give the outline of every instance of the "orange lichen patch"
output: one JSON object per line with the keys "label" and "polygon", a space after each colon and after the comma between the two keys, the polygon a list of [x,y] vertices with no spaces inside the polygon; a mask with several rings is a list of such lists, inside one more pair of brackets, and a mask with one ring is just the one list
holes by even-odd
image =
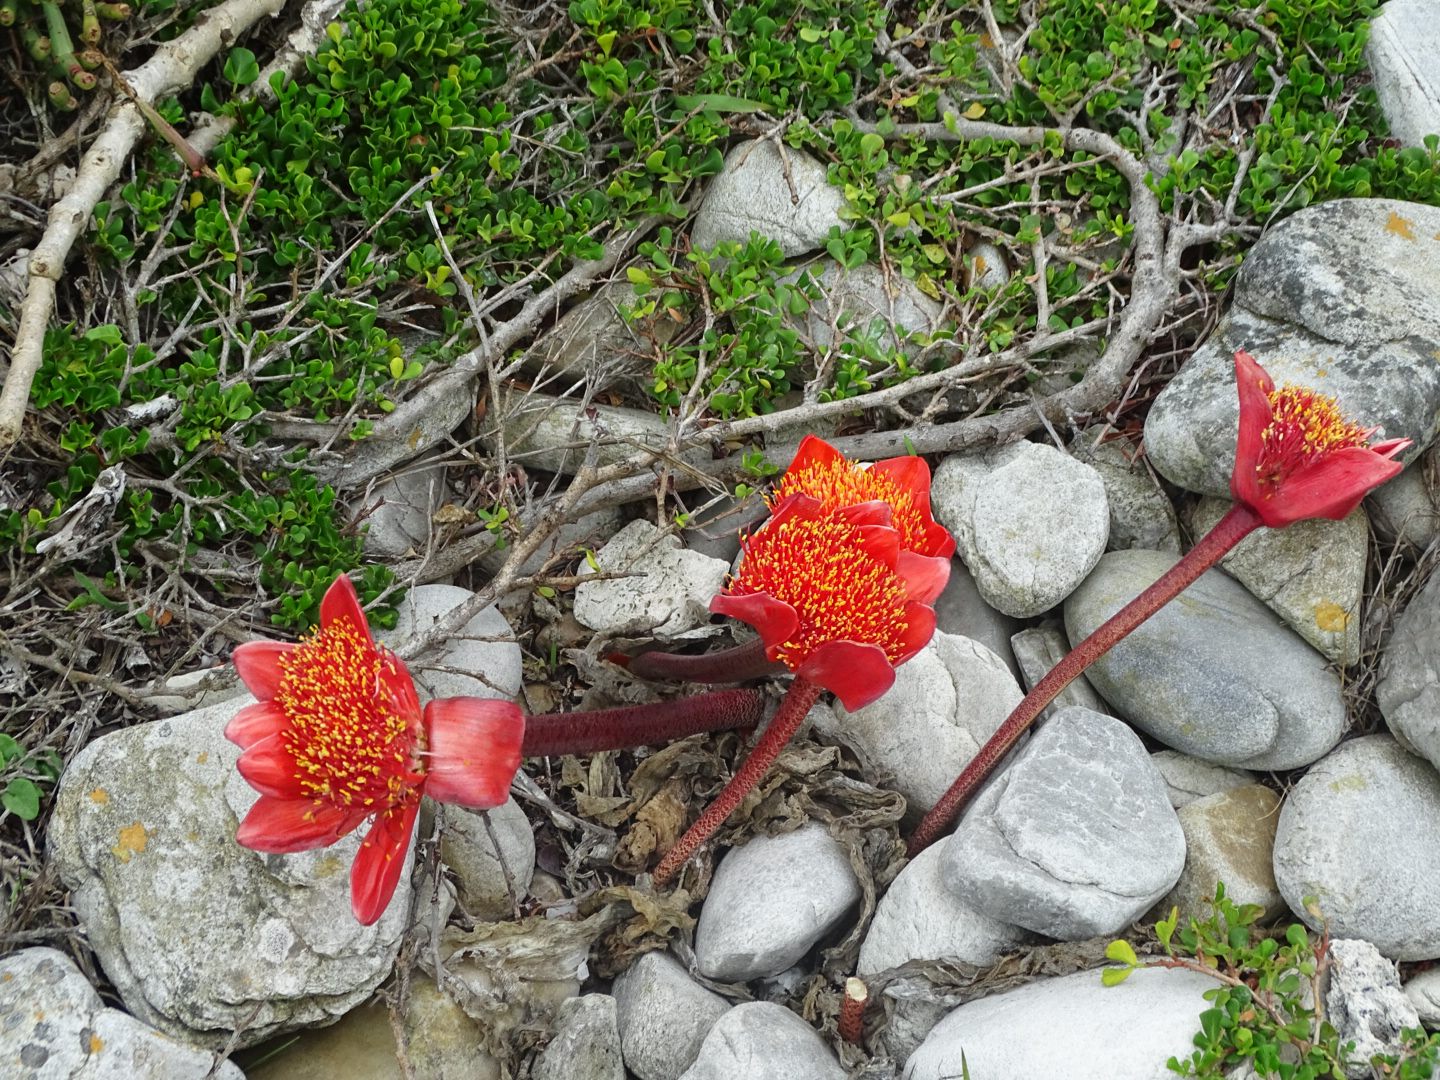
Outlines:
{"label": "orange lichen patch", "polygon": [[110,799],[108,792],[102,788],[97,788],[89,792],[89,797],[93,803],[100,805],[104,805],[108,803]]}
{"label": "orange lichen patch", "polygon": [[892,525],[899,535],[901,546],[909,550],[920,550],[926,542],[926,516],[916,504],[913,492],[897,483],[887,475],[859,467],[846,459],[838,458],[828,461],[816,461],[798,470],[793,468],[781,478],[770,498],[772,508],[786,497],[800,492],[821,501],[820,513],[825,516],[843,507],[871,501],[883,501],[891,507]]}
{"label": "orange lichen patch", "polygon": [[113,854],[123,863],[128,863],[133,855],[145,852],[148,841],[148,833],[142,823],[137,820],[130,825],[119,829],[117,844],[111,849]]}
{"label": "orange lichen patch", "polygon": [[197,754],[196,763],[202,765],[207,764],[209,755],[208,752],[202,751]]}
{"label": "orange lichen patch", "polygon": [[1416,239],[1413,229],[1413,222],[1392,211],[1389,215],[1385,228],[1388,233],[1399,236],[1404,239],[1412,241]]}
{"label": "orange lichen patch", "polygon": [[89,1040],[89,1050],[91,1054],[97,1053],[104,1048],[105,1042],[97,1035],[92,1033]]}
{"label": "orange lichen patch", "polygon": [[1314,459],[1346,448],[1367,446],[1371,431],[1347,420],[1340,411],[1334,397],[1301,387],[1286,385],[1268,394],[1273,417],[1261,436],[1261,450],[1255,467],[1261,485],[1277,484]]}
{"label": "orange lichen patch", "polygon": [[772,524],[749,539],[739,572],[727,590],[732,596],[765,593],[795,609],[799,623],[792,637],[771,651],[772,658],[795,668],[818,647],[831,641],[850,641],[882,647],[893,664],[906,652],[905,586],[898,574],[861,548],[861,529],[839,519],[798,517]]}
{"label": "orange lichen patch", "polygon": [[1339,633],[1345,631],[1350,619],[1350,615],[1348,611],[1337,604],[1326,601],[1317,604],[1314,609],[1315,619],[1318,628],[1327,632]]}
{"label": "orange lichen patch", "polygon": [[415,779],[411,758],[416,748],[409,717],[402,715],[384,689],[382,670],[388,662],[359,629],[346,621],[337,621],[313,633],[280,659],[281,678],[275,696],[291,726],[284,736],[305,794],[346,808],[385,805],[402,798]]}

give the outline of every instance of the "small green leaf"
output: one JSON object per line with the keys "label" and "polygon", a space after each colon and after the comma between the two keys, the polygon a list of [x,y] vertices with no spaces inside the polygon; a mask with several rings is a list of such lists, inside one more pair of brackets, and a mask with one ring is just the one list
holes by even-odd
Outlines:
{"label": "small green leaf", "polygon": [[24,778],[16,778],[11,781],[0,795],[0,805],[23,820],[32,821],[38,816],[40,805],[40,789],[31,781]]}
{"label": "small green leaf", "polygon": [[1117,986],[1125,981],[1135,969],[1130,967],[1106,967],[1101,973],[1102,985],[1108,987]]}
{"label": "small green leaf", "polygon": [[861,137],[860,144],[862,155],[869,159],[884,149],[885,141],[881,135],[869,131]]}
{"label": "small green leaf", "polygon": [[22,755],[22,749],[16,740],[11,735],[0,733],[0,766],[5,765]]}
{"label": "small green leaf", "polygon": [[260,70],[256,56],[252,51],[244,47],[235,47],[229,54],[223,72],[225,78],[236,86],[248,86],[259,78]]}
{"label": "small green leaf", "polygon": [[678,95],[675,100],[680,108],[688,111],[698,109],[705,112],[728,113],[749,113],[763,110],[766,106],[761,102],[726,94],[712,93],[696,95]]}
{"label": "small green leaf", "polygon": [[809,44],[818,43],[824,35],[823,31],[813,27],[806,26],[799,29],[798,34],[802,41]]}
{"label": "small green leaf", "polygon": [[1138,958],[1133,948],[1129,942],[1124,940],[1114,940],[1106,947],[1105,954],[1107,959],[1133,967],[1138,964]]}

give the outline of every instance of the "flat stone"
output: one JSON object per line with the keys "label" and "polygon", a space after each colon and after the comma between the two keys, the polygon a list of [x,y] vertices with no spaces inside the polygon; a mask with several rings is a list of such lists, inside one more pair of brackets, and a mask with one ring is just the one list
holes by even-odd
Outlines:
{"label": "flat stone", "polygon": [[1110,524],[1104,486],[1094,469],[1045,444],[1020,442],[980,454],[948,456],[937,468],[931,488],[935,517],[955,535],[960,555],[973,574],[981,596],[994,607],[1016,618],[1031,618],[1059,604],[1084,579],[1104,551]]}
{"label": "flat stone", "polygon": [[1440,768],[1440,575],[1433,575],[1410,600],[1406,608],[1395,621],[1392,633],[1384,646],[1376,694],[1378,705],[1391,731],[1402,746]]}
{"label": "flat stone", "polygon": [[[505,700],[516,698],[522,686],[522,654],[513,630],[494,604],[472,618],[438,650],[406,662],[422,700],[463,696]],[[412,588],[398,606],[395,628],[376,632],[376,640],[392,648],[429,629],[474,595],[468,589],[446,584],[430,584]]]}
{"label": "flat stone", "polygon": [[[898,273],[887,274],[879,265],[867,262],[849,270],[828,258],[805,268],[820,289],[820,295],[803,314],[787,316],[786,322],[822,353],[844,342],[868,342],[887,352],[901,352],[911,356],[942,327],[942,304],[923,293],[914,282]],[[801,276],[799,271],[782,279],[793,284]]]}
{"label": "flat stone", "polygon": [[[492,452],[503,442],[508,458],[526,467],[573,476],[585,464],[589,450],[594,447],[596,467],[638,462],[652,455],[656,461],[673,460],[664,457],[671,433],[671,424],[651,411],[554,397],[533,391],[516,391],[495,410],[501,421],[500,426],[487,429],[482,440]],[[696,464],[712,458],[707,445],[683,453],[678,460]]]}
{"label": "flat stone", "polygon": [[562,1003],[558,1012],[555,1035],[542,1053],[533,1071],[534,1080],[625,1080],[625,1069],[622,1061],[620,1037],[617,1025],[615,998],[604,994],[587,994]]}
{"label": "flat stone", "polygon": [[1087,437],[1073,441],[1069,448],[1071,455],[1095,469],[1104,484],[1110,516],[1108,550],[1147,549],[1179,554],[1181,549],[1178,525],[1174,507],[1141,454],[1133,453],[1123,441],[1109,441],[1093,445]]}
{"label": "flat stone", "polygon": [[852,747],[880,782],[905,796],[910,809],[923,812],[934,805],[969,761],[1024,697],[1004,662],[978,642],[938,631],[917,655],[896,669],[896,682],[880,699],[850,714],[837,701],[833,713],[816,712],[816,731]]}
{"label": "flat stone", "polygon": [[365,832],[364,826],[328,848],[288,855],[263,855],[235,844],[236,826],[258,797],[235,769],[240,749],[223,738],[223,728],[249,697],[106,734],[85,747],[62,774],[49,831],[49,857],[67,888],[91,946],[130,1013],[154,1027],[202,1046],[221,1047],[241,1028],[240,1045],[250,1045],[282,1031],[330,1022],[365,1000],[390,971],[409,915],[412,893],[405,880],[376,924],[363,928],[351,915],[348,872]]}
{"label": "flat stone", "polygon": [[999,611],[986,602],[980,594],[973,575],[959,558],[951,559],[951,573],[945,589],[937,599],[934,606],[938,630],[953,635],[969,638],[983,645],[1005,662],[1017,680],[1022,676],[1012,651],[1011,638],[1026,625],[1023,621]]}
{"label": "flat stone", "polygon": [[1172,805],[1178,809],[1197,799],[1248,785],[1254,782],[1254,775],[1248,772],[1214,765],[1173,750],[1163,750],[1151,754],[1152,761],[1160,771],[1165,782]]}
{"label": "flat stone", "polygon": [[963,902],[945,886],[941,870],[945,846],[936,843],[920,852],[897,876],[880,899],[860,951],[857,974],[864,977],[918,959],[950,959],[985,967],[994,964],[1004,953],[1029,939],[1020,928],[988,917]]}
{"label": "flat stone", "polygon": [[[730,567],[725,562],[683,548],[678,537],[664,534],[649,522],[639,518],[623,528],[595,554],[601,572],[627,574],[632,576],[583,582],[576,587],[574,613],[577,620],[588,628],[613,635],[650,635],[661,641],[672,639],[709,622],[709,602],[721,589]],[[588,567],[582,567],[582,575],[590,572]]]}
{"label": "flat stone", "polygon": [[1275,224],[1251,249],[1237,274],[1233,308],[1154,401],[1145,425],[1145,444],[1150,460],[1167,479],[1191,490],[1226,497],[1233,465],[1239,409],[1233,374],[1233,351],[1244,347],[1258,359],[1278,384],[1295,383],[1335,396],[1344,415],[1365,426],[1378,426],[1387,438],[1409,437],[1416,443],[1402,458],[1411,461],[1431,443],[1440,425],[1440,367],[1434,360],[1440,339],[1440,208],[1386,199],[1339,199],[1311,205]]}
{"label": "flat stone", "polygon": [[1440,474],[1440,452],[1434,446],[1395,477],[1371,493],[1366,502],[1370,520],[1381,539],[1423,550],[1440,535],[1440,491],[1430,479]]}
{"label": "flat stone", "polygon": [[[1120,715],[1166,745],[1209,762],[1259,770],[1295,768],[1317,760],[1339,740],[1347,721],[1339,679],[1320,655],[1239,584],[1219,570],[1210,570],[1093,664],[1086,673],[1090,681]],[[1108,553],[1064,607],[1069,639],[1080,640],[1161,576],[1175,561],[1171,555],[1138,550]]]}
{"label": "flat stone", "polygon": [[1279,815],[1280,798],[1268,787],[1252,784],[1193,800],[1177,811],[1186,843],[1185,866],[1177,883],[1155,907],[1163,918],[1175,906],[1184,914],[1201,918],[1208,916],[1218,883],[1224,883],[1227,898],[1237,905],[1258,905],[1270,917],[1284,910],[1284,901],[1277,888],[1273,870],[1274,839]]}
{"label": "flat stone", "polygon": [[365,553],[372,558],[399,558],[416,555],[424,550],[432,534],[432,516],[445,499],[445,468],[440,463],[417,466],[408,466],[372,484],[357,501],[363,520]]}
{"label": "flat stone", "polygon": [[768,1002],[750,1002],[733,1007],[716,1022],[703,1042],[695,1063],[682,1075],[681,1080],[832,1080],[845,1080],[847,1073],[815,1030],[782,1005]]}
{"label": "flat stone", "polygon": [[[1011,648],[1021,669],[1026,692],[1031,690],[1070,652],[1070,645],[1062,630],[1057,626],[1047,624],[1020,631],[1011,638]],[[1084,707],[1098,712],[1109,712],[1108,706],[1081,674],[1064,687],[1051,703],[1040,714],[1040,718],[1047,718],[1058,710],[1072,705]]]}
{"label": "flat stone", "polygon": [[1423,760],[1407,753],[1389,735],[1373,735],[1347,741],[1314,766],[1293,786],[1282,807],[1275,843],[1275,876],[1279,889],[1294,913],[1318,931],[1322,923],[1305,908],[1305,897],[1315,897],[1327,931],[1334,937],[1364,938],[1395,961],[1440,958],[1440,908],[1433,900],[1440,891],[1440,850],[1433,841],[1440,832],[1440,776]]}
{"label": "flat stone", "polygon": [[30,947],[0,958],[0,1073],[15,1080],[68,1080],[88,1077],[133,1080],[244,1080],[244,1074],[231,1062],[218,1063],[217,1055],[182,1043],[103,1003],[99,995],[66,955],[52,948]]}
{"label": "flat stone", "polygon": [[697,983],[675,957],[663,952],[647,952],[615,980],[613,990],[625,1066],[641,1080],[676,1080],[695,1060],[704,1039],[717,1020],[731,1008],[728,1001]]}
{"label": "flat stone", "polygon": [[1396,965],[1385,959],[1369,941],[1335,938],[1329,942],[1328,957],[1330,964],[1325,991],[1326,1017],[1336,1028],[1341,1046],[1354,1042],[1354,1050],[1347,1056],[1346,1075],[1352,1080],[1367,1080],[1375,1075],[1369,1063],[1377,1055],[1401,1056],[1403,1049],[1401,1035],[1404,1030],[1420,1028],[1420,1018],[1415,1007],[1402,990]]}
{"label": "flat stone", "polygon": [[[1358,661],[1360,653],[1360,610],[1369,550],[1369,523],[1364,510],[1360,507],[1341,521],[1318,519],[1298,522],[1283,529],[1260,528],[1242,540],[1221,561],[1222,568],[1279,615],[1297,633],[1329,659],[1347,666]],[[1211,530],[1231,505],[1227,500],[1205,498],[1197,505],[1191,522],[1197,537]]]}
{"label": "flat stone", "polygon": [[1012,765],[977,796],[953,835],[944,844],[943,881],[955,895],[984,914],[1064,941],[1117,932],[1151,907],[1179,878],[1185,859],[1185,839],[1161,778],[1138,737],[1120,720],[1082,708],[1063,709],[1038,729]]}
{"label": "flat stone", "polygon": [[705,977],[733,983],[778,974],[793,965],[842,920],[861,895],[860,886],[843,848],[819,823],[809,823],[794,831],[774,837],[756,836],[741,847],[731,849],[719,863],[698,920],[694,945],[697,968]]}
{"label": "flat stone", "polygon": [[[440,844],[441,859],[454,876],[460,903],[467,914],[475,919],[490,920],[511,917],[515,902],[526,898],[535,867],[535,843],[532,828],[524,811],[511,799],[488,811],[478,811],[459,806],[446,806],[445,825]],[[490,829],[486,828],[488,814]]]}
{"label": "flat stone", "polygon": [[784,157],[771,140],[757,140],[736,145],[726,156],[721,172],[711,179],[691,233],[691,247],[707,251],[726,241],[745,243],[753,231],[778,243],[787,258],[822,247],[832,227],[845,227],[841,214],[847,205],[842,191],[828,183],[826,166],[804,152],[786,147]]}
{"label": "flat stone", "polygon": [[1433,1029],[1440,1021],[1440,968],[1429,968],[1414,975],[1404,983],[1403,989],[1407,997],[1415,1008],[1422,1023],[1428,1028]]}
{"label": "flat stone", "polygon": [[1425,135],[1440,133],[1440,48],[1440,23],[1436,22],[1434,5],[1426,0],[1388,0],[1371,23],[1365,55],[1372,71],[1374,88],[1392,136],[1409,146],[1423,147]]}
{"label": "flat stone", "polygon": [[1200,1014],[1208,1005],[1202,994],[1216,987],[1215,980],[1194,971],[1155,968],[1137,970],[1116,987],[1103,987],[1099,971],[1085,971],[1058,978],[1044,979],[1013,990],[959,1006],[940,1022],[906,1063],[902,1080],[957,1080],[966,1068],[975,1080],[1063,1077],[1067,1080],[1168,1080],[1175,1075],[1164,1064],[1170,1057],[1189,1058]]}

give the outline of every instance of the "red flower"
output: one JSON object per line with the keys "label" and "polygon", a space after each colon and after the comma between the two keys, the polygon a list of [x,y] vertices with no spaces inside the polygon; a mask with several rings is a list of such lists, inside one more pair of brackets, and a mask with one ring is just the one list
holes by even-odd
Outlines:
{"label": "red flower", "polygon": [[914,562],[901,563],[900,535],[890,525],[890,509],[884,502],[872,501],[849,506],[843,514],[828,514],[819,500],[803,493],[783,498],[766,524],[746,541],[739,572],[711,602],[710,610],[744,620],[758,630],[770,659],[783,663],[799,676],[834,692],[851,712],[879,698],[894,682],[894,668],[914,655],[931,638],[936,625],[933,611],[918,597],[933,587],[934,572],[907,574]]}
{"label": "red flower", "polygon": [[1279,388],[1249,353],[1237,349],[1235,363],[1240,415],[1235,467],[1231,483],[1232,497],[1252,510],[1266,526],[1276,529],[1307,518],[1343,519],[1356,508],[1365,495],[1400,472],[1403,466],[1392,458],[1412,444],[1410,439],[1394,439],[1370,445],[1375,430],[1361,427],[1343,418],[1333,397],[1290,384]]}
{"label": "red flower", "polygon": [[895,457],[865,467],[853,462],[820,438],[808,434],[800,445],[790,467],[777,484],[774,498],[777,503],[794,494],[808,495],[820,501],[822,514],[844,513],[878,500],[890,507],[891,525],[899,535],[901,573],[912,582],[914,598],[928,603],[944,590],[956,544],[949,532],[933,519],[930,502],[931,474],[927,463],[918,456]]}
{"label": "red flower", "polygon": [[401,659],[374,643],[352,583],[341,574],[322,599],[320,626],[297,644],[262,642],[242,644],[232,654],[236,669],[258,702],[241,710],[226,728],[225,736],[243,748],[238,770],[261,795],[238,829],[238,843],[266,853],[290,853],[330,845],[371,817],[375,818],[351,869],[353,914],[364,926],[374,923],[387,907],[399,880],[422,794],[444,801],[483,809],[503,804],[518,764],[525,720],[517,707],[507,702],[467,698],[432,700],[422,712],[412,679]]}

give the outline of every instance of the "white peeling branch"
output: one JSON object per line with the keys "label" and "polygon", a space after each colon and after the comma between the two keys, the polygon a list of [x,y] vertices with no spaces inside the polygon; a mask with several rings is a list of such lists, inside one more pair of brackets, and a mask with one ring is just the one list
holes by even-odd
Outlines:
{"label": "white peeling branch", "polygon": [[[111,110],[108,121],[83,158],[72,187],[50,210],[46,231],[28,260],[28,280],[9,368],[0,397],[0,452],[18,442],[33,380],[41,364],[45,331],[54,307],[55,293],[71,249],[86,227],[96,205],[117,177],[147,125],[136,104],[124,97]],[[165,95],[190,86],[200,68],[264,16],[274,16],[284,5],[285,0],[226,0],[202,14],[192,28],[173,41],[161,45],[146,63],[122,75],[139,99],[150,105]]]}

